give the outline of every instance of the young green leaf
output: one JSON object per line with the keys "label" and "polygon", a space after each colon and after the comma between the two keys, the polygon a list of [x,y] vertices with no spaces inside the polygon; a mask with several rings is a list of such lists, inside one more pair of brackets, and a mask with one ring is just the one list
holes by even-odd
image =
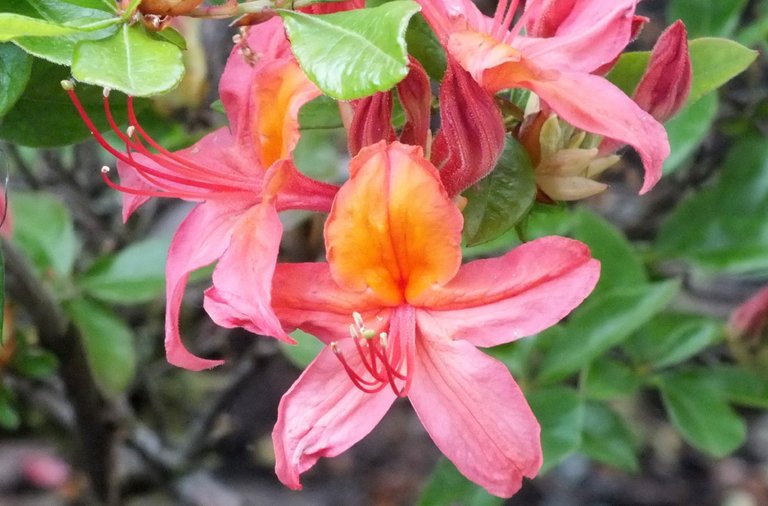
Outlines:
{"label": "young green leaf", "polygon": [[311,15],[293,11],[278,11],[282,18],[295,55],[308,77],[326,94],[339,100],[349,100],[370,95],[378,91],[387,91],[406,76],[408,68],[405,33],[410,19],[419,9],[418,4],[409,0],[398,0],[370,9],[361,9],[324,15]]}
{"label": "young green leaf", "polygon": [[307,367],[324,347],[323,343],[315,337],[299,329],[297,329],[289,335],[296,340],[296,344],[293,345],[282,342],[279,343],[281,349],[285,356],[295,365],[302,370]]}
{"label": "young green leaf", "polygon": [[0,42],[4,42],[12,40],[19,37],[28,36],[48,37],[64,35],[78,32],[79,28],[61,25],[43,20],[11,13],[0,12]]}
{"label": "young green leaf", "polygon": [[97,386],[107,397],[115,397],[122,393],[130,384],[135,373],[136,361],[132,332],[121,319],[105,306],[85,299],[76,299],[66,304],[65,309],[80,332],[88,363]]}
{"label": "young green leaf", "polygon": [[745,47],[731,40],[715,38],[701,38],[690,41],[689,46],[693,70],[693,76],[691,89],[687,104],[695,102],[705,95],[715,90],[742,72],[757,58],[758,52]]}
{"label": "young green leaf", "polygon": [[147,96],[167,92],[176,86],[182,79],[184,72],[181,49],[174,44],[151,37],[142,26],[138,24],[133,26],[123,25],[116,34],[101,40],[79,42],[75,47],[72,63],[72,75],[80,81],[121,91],[132,96]]}
{"label": "young green leaf", "polygon": [[608,357],[600,357],[591,364],[587,373],[585,386],[588,397],[593,399],[606,400],[630,396],[638,390],[641,384],[641,379],[637,372],[624,362]]}
{"label": "young green leaf", "polygon": [[469,247],[495,239],[514,227],[524,216],[532,206],[536,193],[536,184],[532,165],[527,153],[521,144],[512,135],[507,135],[504,148],[496,166],[491,173],[462,194],[469,200],[463,211],[464,217],[464,238]]}

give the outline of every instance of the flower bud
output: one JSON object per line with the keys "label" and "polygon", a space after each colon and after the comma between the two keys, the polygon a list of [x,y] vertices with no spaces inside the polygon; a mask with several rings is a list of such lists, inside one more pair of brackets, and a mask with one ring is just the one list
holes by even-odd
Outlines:
{"label": "flower bud", "polygon": [[648,66],[632,97],[640,107],[651,114],[654,118],[662,122],[676,114],[685,103],[690,92],[692,79],[692,69],[687,40],[687,33],[683,22],[679,20],[663,32],[656,43],[652,51]]}
{"label": "flower bud", "polygon": [[397,86],[398,96],[406,116],[406,122],[400,135],[400,141],[405,144],[416,145],[426,148],[431,116],[431,90],[429,78],[420,63],[411,57],[409,74]]}
{"label": "flower bud", "polygon": [[768,287],[764,287],[736,309],[731,315],[726,327],[726,332],[729,346],[735,358],[740,362],[747,365],[753,364],[763,366],[768,362]]}
{"label": "flower bud", "polygon": [[363,147],[374,144],[382,140],[389,142],[395,141],[395,134],[392,124],[392,92],[378,92],[373,95],[351,102],[354,113],[348,132],[348,148],[351,156],[355,156]]}

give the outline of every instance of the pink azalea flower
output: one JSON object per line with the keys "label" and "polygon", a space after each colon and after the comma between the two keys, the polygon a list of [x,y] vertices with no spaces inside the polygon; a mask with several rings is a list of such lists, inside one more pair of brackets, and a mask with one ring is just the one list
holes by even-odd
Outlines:
{"label": "pink azalea flower", "polygon": [[[219,365],[223,361],[203,359],[193,355],[183,346],[178,327],[179,312],[189,272],[219,260],[213,275],[213,287],[206,292],[205,308],[217,323],[226,327],[240,326],[258,334],[267,334],[291,342],[270,308],[271,281],[282,231],[277,211],[288,209],[328,211],[337,187],[312,180],[298,172],[289,158],[299,136],[298,115],[300,107],[321,93],[302,72],[291,52],[279,18],[274,18],[251,31],[245,45],[235,46],[220,82],[220,95],[229,120],[229,126],[212,132],[191,147],[175,153],[168,152],[151,139],[138,124],[129,101],[130,128],[126,136],[113,122],[113,128],[127,146],[123,153],[106,143],[81,109],[84,119],[102,145],[118,158],[119,185],[104,179],[123,193],[124,220],[151,197],[179,198],[199,202],[179,227],[170,245],[166,269],[166,353],[169,363],[194,371]],[[112,116],[105,98],[108,120]]]}
{"label": "pink azalea flower", "polygon": [[506,366],[475,349],[505,343],[539,332],[561,320],[589,294],[599,277],[599,264],[581,242],[559,237],[547,237],[528,243],[499,258],[480,260],[461,266],[462,216],[440,182],[440,175],[418,147],[381,142],[362,149],[350,164],[350,180],[339,190],[324,230],[328,263],[277,264],[271,302],[286,330],[301,328],[328,344],[283,397],[273,434],[278,479],[293,489],[300,489],[300,474],[312,467],[320,457],[337,456],[370,432],[397,398],[407,396],[433,441],[464,475],[498,496],[511,496],[520,488],[523,476],[534,477],[542,462],[538,423]]}
{"label": "pink azalea flower", "polygon": [[[586,0],[579,2],[571,0],[531,0],[525,3],[525,9],[513,26],[519,0],[501,0],[493,18],[485,17],[470,0],[419,0],[424,15],[447,49],[476,80],[492,93],[509,88],[526,88],[535,93],[552,111],[577,128],[629,144],[637,150],[645,167],[645,179],[640,193],[649,191],[661,176],[662,163],[670,152],[664,127],[604,77],[595,74],[615,60],[631,39],[633,33],[634,11],[637,0]],[[525,26],[528,35],[520,34]]]}

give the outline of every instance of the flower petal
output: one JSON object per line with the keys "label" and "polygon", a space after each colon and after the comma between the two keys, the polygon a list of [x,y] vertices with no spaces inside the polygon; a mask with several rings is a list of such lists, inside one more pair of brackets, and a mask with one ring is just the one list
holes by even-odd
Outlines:
{"label": "flower petal", "polygon": [[[392,391],[386,388],[374,394],[365,393],[355,388],[331,348],[325,348],[283,397],[278,408],[278,419],[273,432],[277,475],[281,482],[293,489],[301,489],[300,474],[312,467],[320,457],[333,457],[345,451],[370,432],[379,422],[396,398]],[[350,340],[346,339],[347,343],[339,342],[340,350],[351,367],[361,368],[358,357]]]}
{"label": "flower petal", "polygon": [[527,33],[534,36],[516,37],[508,42],[540,67],[574,71],[591,72],[603,65],[612,61],[623,51],[631,39],[636,0],[581,0],[577,2],[573,0],[545,0],[541,1],[526,2]]}
{"label": "flower petal", "polygon": [[367,289],[360,292],[349,291],[339,287],[331,276],[328,263],[301,263],[287,264],[279,263],[276,268],[273,279],[272,304],[274,310],[287,332],[300,328],[327,343],[339,340],[349,336],[349,326],[353,321],[353,312],[360,313],[367,325],[377,332],[384,323],[388,322],[390,310],[382,307],[382,302],[373,290]]}
{"label": "flower petal", "polygon": [[504,365],[480,352],[469,343],[432,337],[428,329],[422,329],[421,338],[417,340],[416,365],[409,398],[419,418],[437,446],[466,477],[498,496],[510,497],[521,487],[523,477],[534,478],[542,463],[539,425],[516,383]]}
{"label": "flower petal", "polygon": [[431,285],[445,283],[453,277],[461,262],[460,236],[463,219],[460,212],[448,197],[440,182],[436,169],[423,157],[421,148],[395,143],[388,145],[382,142],[363,149],[350,163],[350,179],[339,191],[325,227],[326,249],[332,275],[338,284],[351,291],[361,292],[369,287],[388,305],[399,305],[405,299],[413,298]]}
{"label": "flower petal", "polygon": [[525,243],[501,257],[474,261],[462,266],[456,277],[444,286],[434,287],[422,294],[413,304],[422,308],[418,313],[421,328],[439,326],[451,339],[465,339],[478,346],[494,346],[539,332],[558,322],[583,301],[595,286],[599,276],[599,262],[591,258],[588,248],[583,243],[562,237],[551,236]]}
{"label": "flower petal", "polygon": [[249,207],[250,203],[236,200],[227,202],[205,202],[194,208],[180,226],[173,238],[169,249],[166,270],[166,296],[165,345],[167,360],[173,365],[192,370],[201,370],[222,364],[223,360],[214,360],[202,359],[191,354],[182,343],[179,332],[179,312],[187,281],[190,272],[214,261],[222,255],[227,245],[237,217]]}
{"label": "flower petal", "polygon": [[272,279],[282,234],[282,227],[275,207],[270,203],[262,203],[253,207],[240,218],[233,229],[229,245],[219,261],[213,274],[213,287],[207,290],[204,303],[206,311],[217,324],[226,328],[242,327],[255,334],[268,335],[287,342],[294,342],[284,331],[271,307],[271,293]]}

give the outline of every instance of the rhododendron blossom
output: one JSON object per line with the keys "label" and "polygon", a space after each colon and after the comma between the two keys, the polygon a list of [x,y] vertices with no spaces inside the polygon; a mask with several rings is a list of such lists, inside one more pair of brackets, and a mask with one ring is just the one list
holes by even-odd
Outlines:
{"label": "rhododendron blossom", "polygon": [[519,0],[500,0],[493,18],[484,16],[470,0],[419,0],[426,18],[452,57],[457,59],[466,70],[491,93],[510,88],[526,88],[538,95],[544,106],[577,128],[631,145],[637,150],[645,167],[645,179],[640,193],[650,190],[661,177],[662,163],[669,153],[669,146],[663,126],[605,78],[595,74],[611,64],[630,41],[633,33],[635,0],[586,0],[582,2],[543,0],[525,1],[525,9],[515,22]]}
{"label": "rhododendron blossom", "polygon": [[292,488],[301,488],[299,476],[321,458],[342,453],[372,430],[396,398],[407,396],[433,441],[464,475],[498,496],[511,496],[520,488],[523,476],[534,477],[542,463],[538,423],[507,368],[475,348],[503,344],[540,331],[560,321],[590,293],[599,275],[599,264],[581,242],[559,237],[545,237],[523,245],[501,257],[461,264],[462,215],[441,184],[439,173],[418,147],[382,142],[363,148],[350,164],[350,179],[338,192],[324,230],[328,263],[277,264],[271,296],[274,310],[287,331],[300,328],[315,335],[328,345],[283,397],[273,434],[278,478]]}
{"label": "rhododendron blossom", "polygon": [[[113,121],[113,128],[127,145],[125,154],[109,146],[80,108],[85,120],[100,143],[118,157],[119,185],[104,179],[123,193],[124,220],[151,197],[171,197],[200,202],[183,221],[171,242],[166,269],[166,355],[171,364],[197,370],[219,365],[221,361],[198,358],[187,351],[180,339],[178,323],[180,306],[189,272],[220,259],[213,275],[213,288],[206,293],[205,307],[215,322],[226,327],[241,326],[255,333],[272,335],[290,342],[269,306],[271,279],[283,230],[277,212],[285,209],[328,210],[337,187],[305,178],[293,165],[290,155],[298,139],[298,114],[300,106],[321,94],[300,69],[291,52],[279,18],[275,18],[251,31],[245,51],[237,45],[230,56],[220,83],[220,94],[230,125],[212,132],[191,147],[172,154],[153,141],[138,124],[129,101],[130,125],[127,134],[121,133]],[[105,98],[108,120],[112,118]]]}

